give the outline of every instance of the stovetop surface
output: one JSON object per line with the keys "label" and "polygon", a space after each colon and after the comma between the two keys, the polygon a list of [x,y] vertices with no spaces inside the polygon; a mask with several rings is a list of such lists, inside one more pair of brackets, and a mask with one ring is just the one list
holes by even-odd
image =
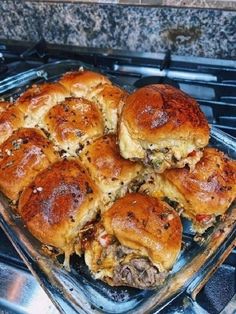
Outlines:
{"label": "stovetop surface", "polygon": [[[79,60],[99,68],[107,73],[122,79],[123,82],[136,87],[154,83],[167,83],[177,86],[197,99],[209,122],[223,130],[236,138],[236,63],[229,60],[216,60],[171,56],[170,50],[165,54],[139,54],[72,47],[49,45],[42,41],[33,46],[22,42],[1,41],[0,46],[0,81],[7,77],[38,67],[46,63],[68,58]],[[23,262],[4,234],[0,231],[0,313],[33,313],[36,302],[35,295],[41,298],[41,307],[44,302],[44,313],[54,313],[58,312],[30,274]],[[234,250],[197,296],[196,303],[189,306],[189,300],[181,296],[175,300],[175,310],[178,302],[183,313],[234,313],[227,305],[236,293],[236,250]],[[17,289],[23,291],[21,286],[25,281],[30,288],[25,290],[26,296],[22,293],[19,301],[6,293],[7,289],[15,289],[15,297],[17,293]],[[11,282],[5,281],[6,272],[22,283],[17,286],[15,280]],[[173,313],[171,304],[161,312],[165,313]],[[30,298],[35,302],[25,301]]]}

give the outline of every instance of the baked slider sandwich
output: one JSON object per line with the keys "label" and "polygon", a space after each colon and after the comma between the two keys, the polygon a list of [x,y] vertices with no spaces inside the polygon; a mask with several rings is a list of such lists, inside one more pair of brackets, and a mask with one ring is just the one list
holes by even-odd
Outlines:
{"label": "baked slider sandwich", "polygon": [[63,151],[70,155],[75,156],[80,153],[87,144],[104,134],[104,127],[102,114],[96,104],[83,98],[78,98],[70,97],[50,109],[45,118],[41,126],[48,131],[51,140]]}
{"label": "baked slider sandwich", "polygon": [[57,83],[42,83],[44,84],[34,85],[25,91],[16,101],[16,105],[24,114],[24,127],[32,127],[36,126],[45,115],[49,109],[59,102],[63,101],[67,97],[69,97],[69,93],[61,84]]}
{"label": "baked slider sandwich", "polygon": [[119,143],[121,154],[124,158],[136,160],[140,160],[149,166],[154,167],[156,171],[161,172],[168,168],[180,168],[187,164],[192,168],[200,159],[202,155],[201,149],[207,145],[209,140],[209,127],[206,119],[199,107],[198,103],[188,95],[176,88],[168,85],[156,84],[158,85],[149,85],[139,89],[126,98],[119,124]]}
{"label": "baked slider sandwich", "polygon": [[82,97],[91,99],[91,96],[94,90],[99,86],[101,86],[105,84],[111,84],[110,80],[105,76],[99,73],[87,70],[84,70],[82,67],[80,70],[76,71],[67,72],[60,78],[59,83],[63,85],[69,92],[71,96],[76,97]]}
{"label": "baked slider sandwich", "polygon": [[88,97],[92,100],[97,103],[98,106],[102,112],[105,126],[105,133],[116,133],[117,131],[118,120],[122,110],[125,100],[128,95],[128,93],[116,86],[109,84],[103,84],[105,85],[100,85],[92,91],[94,92]]}
{"label": "baked slider sandwich", "polygon": [[92,144],[88,145],[79,157],[82,163],[88,170],[92,178],[96,182],[103,194],[103,200],[105,208],[108,206],[118,198],[122,196],[135,184],[141,181],[143,166],[139,163],[124,159],[119,152],[119,147],[116,141],[115,135],[106,135],[94,141]]}
{"label": "baked slider sandwich", "polygon": [[129,286],[142,289],[152,289],[162,284],[175,262],[181,250],[182,228],[181,221],[177,213],[167,204],[155,198],[137,193],[128,194],[115,202],[111,208],[102,215],[101,221],[96,224],[87,225],[82,232],[82,241],[85,252],[85,260],[92,274],[96,279],[100,279],[112,286]]}
{"label": "baked slider sandwich", "polygon": [[216,222],[216,217],[224,214],[236,197],[236,161],[231,160],[223,153],[214,148],[205,148],[202,159],[197,163],[195,169],[191,171],[187,165],[181,169],[170,169],[161,174],[154,174],[150,175],[145,184],[141,187],[141,191],[145,192],[153,196],[162,198],[179,211],[183,211],[183,215],[192,221],[194,230],[201,234]]}
{"label": "baked slider sandwich", "polygon": [[39,174],[35,179],[24,191],[21,195],[19,202],[18,210],[30,232],[40,241],[44,244],[53,246],[61,252],[65,254],[65,258],[64,265],[69,269],[69,257],[74,252],[80,255],[80,244],[79,231],[89,222],[95,218],[100,209],[100,192],[83,167],[75,161],[63,160],[55,163]]}
{"label": "baked slider sandwich", "polygon": [[12,103],[5,101],[0,101],[0,144],[2,144],[8,137],[12,135],[13,131],[23,126],[24,119],[22,118],[24,117],[23,112],[22,112]]}
{"label": "baked slider sandwich", "polygon": [[36,175],[58,159],[58,156],[54,150],[52,145],[41,130],[28,128],[21,128],[13,133],[5,142],[0,145],[0,190],[9,198],[13,201],[17,201],[20,192],[34,179]]}
{"label": "baked slider sandwich", "polygon": [[68,72],[63,75],[59,81],[70,93],[74,97],[82,97],[87,99],[96,103],[99,109],[102,111],[105,129],[105,133],[115,133],[117,130],[117,126],[118,118],[124,103],[124,100],[127,95],[127,93],[119,87],[112,85],[111,81],[105,76],[99,73],[87,70],[82,69],[78,71]]}

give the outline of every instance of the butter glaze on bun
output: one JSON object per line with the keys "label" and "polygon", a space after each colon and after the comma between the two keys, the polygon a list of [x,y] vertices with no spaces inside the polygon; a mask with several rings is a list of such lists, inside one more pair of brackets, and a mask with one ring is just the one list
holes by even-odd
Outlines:
{"label": "butter glaze on bun", "polygon": [[140,189],[153,196],[160,197],[166,197],[170,204],[173,204],[183,210],[183,215],[193,221],[193,227],[195,231],[202,233],[207,229],[214,224],[216,217],[224,214],[236,197],[236,161],[230,159],[223,153],[214,148],[205,148],[202,159],[197,163],[195,169],[191,171],[187,166],[181,169],[170,169],[159,175],[151,174],[146,183]]}
{"label": "butter glaze on bun", "polygon": [[53,142],[70,155],[74,155],[79,154],[86,145],[99,137],[103,135],[104,129],[102,114],[96,104],[83,98],[77,98],[71,97],[51,108],[45,117],[43,127],[48,131]]}
{"label": "butter glaze on bun", "polygon": [[[153,288],[162,283],[168,272],[174,264],[180,252],[182,236],[182,225],[178,214],[167,204],[155,198],[137,193],[128,194],[114,203],[112,207],[103,214],[101,219],[101,223],[96,226],[93,239],[89,239],[87,244],[85,240],[85,260],[88,266],[95,277],[105,281],[111,285],[118,286],[126,285],[138,288]],[[86,239],[86,231],[84,235]]]}
{"label": "butter glaze on bun", "polygon": [[106,84],[111,84],[110,80],[105,76],[99,73],[91,71],[85,70],[80,70],[78,71],[74,71],[65,73],[60,79],[59,82],[70,92],[71,96],[78,97],[82,97],[91,99],[91,94],[96,87]]}
{"label": "butter glaze on bun", "polygon": [[2,144],[8,137],[12,135],[13,131],[23,126],[24,119],[23,118],[23,112],[20,111],[13,103],[2,101],[0,101],[0,144]]}
{"label": "butter glaze on bun", "polygon": [[116,199],[124,195],[128,190],[132,183],[138,179],[142,172],[143,166],[139,163],[124,159],[120,154],[118,144],[116,143],[116,139],[115,135],[107,135],[98,139],[93,143],[87,146],[80,156],[80,159],[82,163],[88,170],[92,178],[96,182],[103,193],[103,197],[104,205],[108,206],[112,202]]}
{"label": "butter glaze on bun", "polygon": [[150,165],[155,168],[157,172],[163,172],[166,168],[181,167],[188,163],[193,169],[196,162],[200,159],[202,154],[199,150],[206,146],[209,140],[209,127],[207,121],[198,104],[195,100],[181,91],[171,86],[158,84],[159,85],[151,85],[138,89],[127,98],[121,116],[119,127],[119,142],[121,154],[125,158],[142,160],[145,164]]}
{"label": "butter glaze on bun", "polygon": [[90,96],[89,98],[90,98],[97,103],[103,114],[104,121],[105,127],[105,132],[108,133],[116,133],[117,131],[118,120],[122,110],[125,100],[125,99],[128,95],[128,93],[116,86],[108,84],[103,84],[105,85],[99,85],[93,92]]}
{"label": "butter glaze on bun", "polygon": [[0,187],[2,192],[13,201],[17,200],[20,192],[30,183],[38,173],[48,167],[52,163],[56,161],[58,157],[53,148],[53,146],[41,130],[28,128],[23,128],[14,132],[0,147]]}
{"label": "butter glaze on bun", "polygon": [[61,84],[57,83],[42,83],[44,84],[34,85],[28,89],[18,98],[16,102],[16,106],[24,113],[24,127],[33,127],[37,125],[45,115],[49,109],[59,102],[63,101],[66,97],[70,96],[68,92]]}
{"label": "butter glaze on bun", "polygon": [[53,246],[65,253],[67,262],[70,255],[76,250],[75,245],[77,248],[77,252],[79,255],[79,231],[85,224],[95,218],[100,209],[99,205],[100,199],[100,193],[96,186],[89,176],[84,168],[78,162],[71,160],[63,160],[55,163],[37,176],[33,182],[25,189],[20,198],[18,210],[31,233],[39,240],[43,243]]}

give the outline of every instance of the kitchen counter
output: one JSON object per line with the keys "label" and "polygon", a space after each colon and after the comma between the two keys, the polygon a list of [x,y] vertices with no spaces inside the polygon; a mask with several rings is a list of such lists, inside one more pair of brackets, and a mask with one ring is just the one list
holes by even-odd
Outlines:
{"label": "kitchen counter", "polygon": [[[129,51],[148,52],[164,52],[169,48],[175,55],[184,55],[214,58],[236,59],[236,49],[235,45],[236,39],[236,11],[226,10],[187,8],[178,8],[155,6],[143,6],[100,3],[83,3],[76,1],[65,2],[61,1],[34,1],[2,0],[0,7],[0,38],[30,41],[35,42],[42,38],[51,43],[75,45],[83,47],[92,47],[117,49]],[[210,0],[200,1],[180,1],[168,0],[164,1],[144,0],[148,3],[166,3],[184,6],[191,2],[193,6],[200,3],[207,6]],[[210,1],[214,3],[236,3],[233,1]],[[132,0],[119,0],[120,3],[131,2]],[[138,0],[133,0],[136,4]]]}
{"label": "kitchen counter", "polygon": [[[162,6],[169,7],[167,6],[186,8],[186,7],[191,8],[210,8],[221,9],[236,10],[236,0],[180,0],[37,0],[35,1],[42,2],[55,2],[66,3],[70,2],[77,3],[75,2],[88,3],[95,3],[126,4],[133,5],[154,6]],[[36,2],[32,0],[28,0],[34,2]]]}

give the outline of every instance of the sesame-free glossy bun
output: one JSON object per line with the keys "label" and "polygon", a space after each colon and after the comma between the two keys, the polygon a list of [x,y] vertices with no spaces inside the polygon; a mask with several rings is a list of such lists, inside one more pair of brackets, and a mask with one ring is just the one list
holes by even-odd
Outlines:
{"label": "sesame-free glossy bun", "polygon": [[236,161],[230,159],[223,153],[214,148],[204,148],[203,157],[196,165],[194,170],[190,170],[187,166],[181,169],[169,169],[161,174],[150,174],[146,181],[141,188],[141,191],[145,192],[155,197],[165,198],[179,210],[183,211],[183,216],[189,218],[193,223],[193,229],[198,232],[202,233],[214,224],[216,217],[224,214],[236,197]]}
{"label": "sesame-free glossy bun", "polygon": [[44,244],[52,245],[61,250],[68,256],[75,250],[74,245],[79,242],[79,231],[84,225],[95,217],[99,209],[99,192],[97,188],[82,166],[75,161],[63,160],[55,163],[37,176],[33,182],[25,189],[20,198],[18,210],[31,233]]}
{"label": "sesame-free glossy bun", "polygon": [[44,84],[34,85],[28,89],[17,99],[16,104],[19,108],[24,114],[25,121],[24,122],[24,126],[28,127],[32,127],[37,125],[49,109],[59,102],[63,101],[66,97],[70,96],[68,92],[61,84],[57,83],[42,83]]}
{"label": "sesame-free glossy bun", "polygon": [[12,200],[17,200],[19,194],[34,178],[38,173],[48,167],[50,163],[56,161],[57,156],[53,149],[53,146],[43,133],[43,132],[37,129],[23,128],[14,132],[4,143],[0,145],[0,188],[2,192]]}
{"label": "sesame-free glossy bun", "polygon": [[23,126],[23,120],[24,122],[23,116],[23,112],[20,111],[14,104],[9,102],[1,101],[0,104],[0,144],[2,144],[13,132],[14,131],[22,126]]}
{"label": "sesame-free glossy bun", "polygon": [[96,102],[101,110],[102,111],[104,120],[105,128],[106,133],[113,133],[117,132],[117,128],[118,120],[124,104],[125,99],[128,95],[128,93],[116,86],[108,84],[106,84],[101,86],[101,85],[96,88],[90,96],[90,98]]}
{"label": "sesame-free glossy bun", "polygon": [[205,148],[202,159],[197,163],[195,169],[191,172],[188,167],[180,169],[170,169],[163,173],[164,178],[173,184],[184,197],[186,201],[185,209],[185,213],[191,217],[199,214],[216,215],[223,215],[236,196],[236,161],[230,159],[223,153],[214,148]]}
{"label": "sesame-free glossy bun", "polygon": [[127,98],[121,116],[119,130],[119,142],[121,153],[125,158],[136,158],[140,159],[147,164],[153,166],[157,171],[162,172],[167,168],[176,167],[183,167],[186,163],[191,164],[191,161],[195,163],[200,159],[201,155],[195,155],[195,160],[189,156],[192,152],[196,152],[207,145],[209,140],[209,129],[207,121],[197,102],[185,93],[171,86],[170,85],[151,85],[138,89]]}
{"label": "sesame-free glossy bun", "polygon": [[60,147],[71,155],[74,155],[80,152],[86,144],[103,135],[104,128],[103,123],[102,114],[98,107],[92,102],[83,98],[71,98],[67,98],[67,99],[51,108],[44,120],[44,127],[50,134],[50,138]]}
{"label": "sesame-free glossy bun", "polygon": [[141,164],[127,160],[122,157],[119,152],[119,148],[117,144],[115,135],[107,135],[98,139],[84,150],[80,156],[81,161],[85,166],[88,170],[91,176],[98,185],[103,193],[103,199],[105,204],[110,202],[124,195],[128,189],[133,180],[134,180],[141,174],[143,167]]}
{"label": "sesame-free glossy bun", "polygon": [[7,111],[5,110],[9,108],[9,107],[13,105],[13,103],[6,101],[0,101],[0,113],[5,112],[3,111]]}
{"label": "sesame-free glossy bun", "polygon": [[149,258],[154,265],[158,267],[159,271],[169,270],[173,265],[176,260],[181,248],[182,232],[182,226],[181,221],[178,215],[171,207],[161,200],[145,195],[137,193],[129,194],[116,201],[110,209],[104,213],[102,220],[107,233],[116,237],[121,244],[129,248],[134,249],[139,251],[141,256],[145,256]]}
{"label": "sesame-free glossy bun", "polygon": [[68,72],[63,75],[60,79],[59,82],[70,92],[71,96],[80,97],[90,98],[91,95],[90,95],[97,86],[105,84],[111,84],[110,80],[105,76],[99,73],[86,70],[80,70],[78,71]]}

